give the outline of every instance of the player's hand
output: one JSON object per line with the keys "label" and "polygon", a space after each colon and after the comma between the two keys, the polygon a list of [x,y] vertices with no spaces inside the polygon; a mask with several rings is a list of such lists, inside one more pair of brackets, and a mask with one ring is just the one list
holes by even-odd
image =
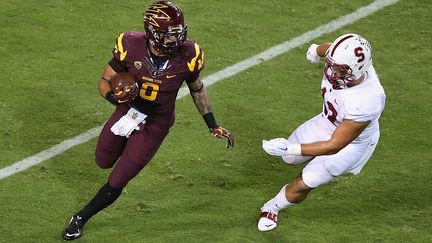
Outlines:
{"label": "player's hand", "polygon": [[262,147],[269,155],[280,156],[284,156],[289,155],[288,150],[288,145],[289,143],[287,139],[283,138],[274,138],[276,139],[266,140],[262,140]]}
{"label": "player's hand", "polygon": [[308,48],[308,50],[306,54],[307,59],[313,64],[315,64],[319,62],[320,61],[320,57],[317,53],[317,51],[318,45],[314,43]]}
{"label": "player's hand", "polygon": [[131,101],[137,96],[139,91],[138,84],[136,83],[132,84],[128,84],[124,82],[116,86],[114,90],[113,91],[113,99],[118,103],[123,103]]}
{"label": "player's hand", "polygon": [[210,130],[213,136],[219,139],[227,138],[227,146],[225,147],[229,148],[234,146],[234,138],[232,134],[226,129],[218,126],[219,127],[213,128]]}

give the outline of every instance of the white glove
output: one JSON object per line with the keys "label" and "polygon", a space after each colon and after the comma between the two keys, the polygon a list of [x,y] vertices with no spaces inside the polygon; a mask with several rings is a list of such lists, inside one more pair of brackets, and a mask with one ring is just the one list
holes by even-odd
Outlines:
{"label": "white glove", "polygon": [[141,123],[145,124],[145,119],[147,115],[140,112],[133,108],[130,108],[127,114],[122,117],[111,127],[111,131],[116,135],[121,136],[128,138],[134,130],[139,130],[139,124]]}
{"label": "white glove", "polygon": [[288,140],[283,138],[274,138],[276,139],[266,140],[262,140],[262,147],[269,155],[280,156],[288,155],[287,150],[287,148]]}
{"label": "white glove", "polygon": [[270,155],[278,156],[297,155],[301,155],[301,145],[299,144],[294,144],[290,143],[287,139],[283,138],[274,138],[276,139],[266,140],[262,140],[262,148]]}
{"label": "white glove", "polygon": [[317,53],[317,49],[318,45],[314,43],[308,49],[306,56],[309,61],[313,64],[319,63],[320,57]]}

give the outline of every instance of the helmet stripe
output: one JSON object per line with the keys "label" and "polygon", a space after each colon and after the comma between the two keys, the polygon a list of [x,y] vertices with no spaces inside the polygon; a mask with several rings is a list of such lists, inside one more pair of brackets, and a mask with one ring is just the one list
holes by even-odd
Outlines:
{"label": "helmet stripe", "polygon": [[344,41],[352,37],[354,37],[353,35],[349,35],[343,38],[338,42],[336,44],[332,50],[331,55],[329,56],[333,57],[333,55],[337,47]]}

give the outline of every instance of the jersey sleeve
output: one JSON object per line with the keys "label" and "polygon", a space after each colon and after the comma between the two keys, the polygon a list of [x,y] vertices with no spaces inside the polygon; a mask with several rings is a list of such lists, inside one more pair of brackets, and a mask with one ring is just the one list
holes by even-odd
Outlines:
{"label": "jersey sleeve", "polygon": [[194,51],[191,53],[195,54],[190,56],[192,57],[187,62],[188,69],[189,73],[186,78],[186,82],[190,83],[195,82],[198,78],[200,73],[204,68],[205,66],[204,53],[197,43],[194,43]]}
{"label": "jersey sleeve", "polygon": [[350,101],[345,103],[343,106],[344,119],[351,120],[357,122],[363,122],[372,121],[378,119],[384,107],[385,98],[378,96],[371,96],[367,97],[353,97]]}
{"label": "jersey sleeve", "polygon": [[116,39],[115,45],[112,51],[112,58],[109,62],[109,65],[115,70],[113,71],[120,72],[127,71],[126,63],[126,59],[128,52],[126,48],[128,43],[127,42],[127,33],[121,33]]}

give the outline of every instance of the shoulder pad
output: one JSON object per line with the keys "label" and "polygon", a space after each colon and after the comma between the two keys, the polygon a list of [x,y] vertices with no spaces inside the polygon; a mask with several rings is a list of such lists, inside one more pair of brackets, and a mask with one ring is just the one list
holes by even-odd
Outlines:
{"label": "shoulder pad", "polygon": [[198,44],[192,41],[186,41],[184,44],[186,58],[187,60],[187,65],[190,72],[197,72],[201,71],[204,67],[205,66],[204,53],[202,49],[200,48]]}
{"label": "shoulder pad", "polygon": [[145,35],[144,33],[140,32],[125,32],[120,34],[119,35],[116,39],[115,45],[113,50],[112,53],[115,59],[117,59],[120,61],[122,61],[127,57],[128,51],[131,47],[132,49],[135,42],[137,41],[134,41],[144,37]]}

